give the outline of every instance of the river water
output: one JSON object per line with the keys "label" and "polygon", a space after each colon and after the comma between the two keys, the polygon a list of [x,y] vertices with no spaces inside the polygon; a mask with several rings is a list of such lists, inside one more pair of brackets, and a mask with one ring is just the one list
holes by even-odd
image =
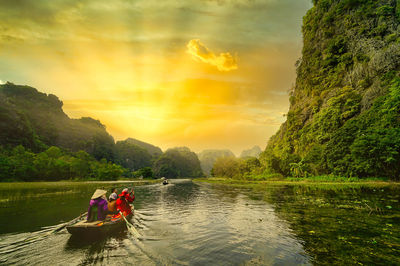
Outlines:
{"label": "river water", "polygon": [[110,188],[116,185],[119,190],[131,184],[101,184],[75,183],[70,185],[22,187],[0,187],[0,265],[7,265],[118,265],[277,265],[372,264],[392,265],[400,264],[400,188],[396,186],[352,186],[274,185],[236,186],[204,183],[187,180],[173,180],[169,185],[155,184],[135,187],[135,213],[132,222],[142,237],[137,238],[126,230],[109,236],[97,239],[87,239],[73,238],[65,229],[52,233],[54,228],[86,211],[88,200],[96,187]]}

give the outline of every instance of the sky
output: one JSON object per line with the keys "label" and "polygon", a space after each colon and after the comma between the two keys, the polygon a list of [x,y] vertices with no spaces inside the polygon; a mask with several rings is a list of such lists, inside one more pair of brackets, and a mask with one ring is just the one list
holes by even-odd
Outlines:
{"label": "sky", "polygon": [[289,107],[288,94],[295,81],[295,61],[301,57],[302,42],[301,31],[302,18],[312,5],[310,0],[89,0],[0,0],[0,81],[32,86],[43,92],[57,95],[64,103],[63,110],[72,118],[89,116],[101,121],[116,141],[132,137],[158,146],[164,149],[185,145],[197,153],[205,149],[230,149],[238,155],[243,150],[258,145],[264,149],[269,139],[279,128]]}

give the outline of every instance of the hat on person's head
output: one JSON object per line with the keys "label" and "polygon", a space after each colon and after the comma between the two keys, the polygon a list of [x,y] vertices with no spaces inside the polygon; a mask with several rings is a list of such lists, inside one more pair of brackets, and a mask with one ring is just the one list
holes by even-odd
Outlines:
{"label": "hat on person's head", "polygon": [[112,200],[116,200],[118,196],[117,193],[112,193],[111,195],[110,193],[109,199]]}
{"label": "hat on person's head", "polygon": [[92,196],[91,199],[95,199],[100,197],[104,195],[106,195],[107,191],[102,189],[96,189],[96,190]]}
{"label": "hat on person's head", "polygon": [[130,194],[128,192],[128,188],[126,188],[122,190],[121,194],[117,195],[120,197],[125,197],[125,195]]}

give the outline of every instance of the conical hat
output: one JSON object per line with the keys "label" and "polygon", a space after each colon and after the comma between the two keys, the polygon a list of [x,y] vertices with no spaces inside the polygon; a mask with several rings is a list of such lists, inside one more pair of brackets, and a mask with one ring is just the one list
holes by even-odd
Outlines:
{"label": "conical hat", "polygon": [[105,190],[100,189],[96,189],[96,190],[91,198],[91,199],[95,199],[100,197],[104,195],[106,195],[107,191]]}

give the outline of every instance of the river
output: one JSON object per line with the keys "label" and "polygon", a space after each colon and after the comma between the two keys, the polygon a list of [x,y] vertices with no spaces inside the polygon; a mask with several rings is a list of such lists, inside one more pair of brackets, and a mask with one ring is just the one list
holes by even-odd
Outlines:
{"label": "river", "polygon": [[281,265],[368,264],[400,264],[400,188],[396,185],[380,186],[358,185],[269,185],[237,186],[196,182],[189,180],[173,180],[169,185],[155,184],[135,187],[135,214],[132,221],[141,237],[137,238],[126,230],[101,239],[84,239],[74,238],[64,229],[58,232],[51,233],[54,228],[86,211],[88,200],[96,187],[110,188],[116,186],[119,190],[131,184],[119,183],[76,183],[45,186],[8,186],[0,185],[0,265],[7,265],[118,265]]}

